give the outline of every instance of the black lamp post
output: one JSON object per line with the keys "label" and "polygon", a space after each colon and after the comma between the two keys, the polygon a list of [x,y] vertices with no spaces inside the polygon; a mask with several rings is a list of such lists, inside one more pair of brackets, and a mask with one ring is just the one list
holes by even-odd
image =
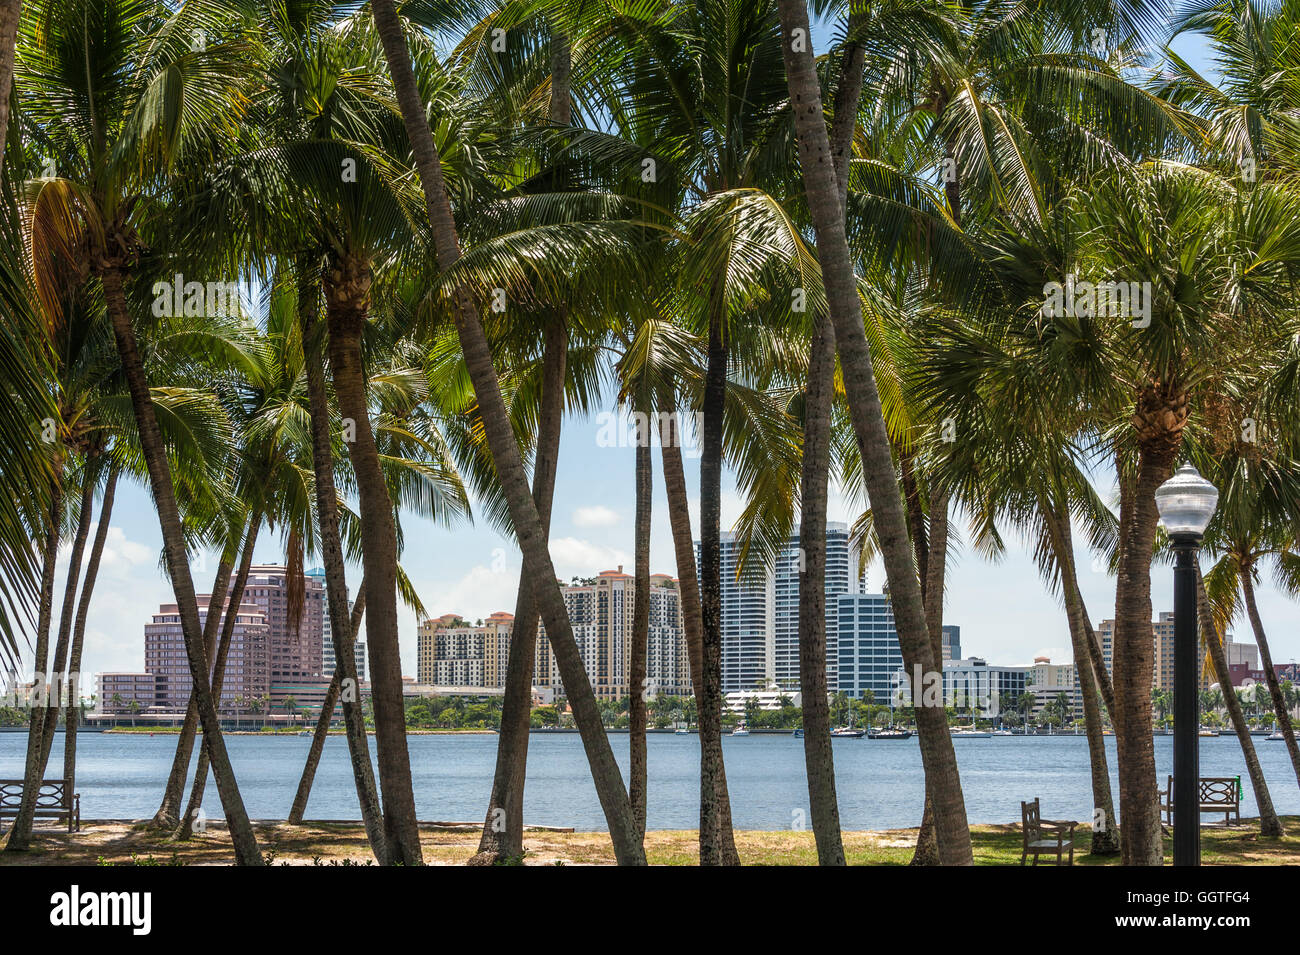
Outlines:
{"label": "black lamp post", "polygon": [[1156,504],[1175,553],[1174,592],[1175,637],[1174,660],[1174,866],[1200,866],[1199,803],[1199,761],[1198,664],[1196,555],[1218,499],[1217,489],[1200,475],[1192,465],[1186,464],[1155,491]]}

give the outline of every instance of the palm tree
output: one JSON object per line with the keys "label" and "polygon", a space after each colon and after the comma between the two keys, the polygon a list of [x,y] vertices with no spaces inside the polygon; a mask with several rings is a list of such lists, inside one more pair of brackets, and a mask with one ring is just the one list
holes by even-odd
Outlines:
{"label": "palm tree", "polygon": [[[627,793],[600,722],[591,687],[580,658],[546,543],[546,539],[501,394],[492,356],[470,290],[462,285],[454,293],[456,327],[488,440],[526,566],[532,569],[535,600],[555,651],[565,689],[574,709],[619,864],[644,864],[645,858],[633,823]],[[439,269],[449,270],[460,256],[460,245],[437,149],[430,130],[415,77],[405,35],[392,0],[372,0],[371,11],[380,36],[425,197]],[[337,389],[338,385],[338,359],[349,360],[345,347],[332,340]],[[340,393],[340,405],[347,415],[349,402]],[[371,600],[367,618],[373,621],[374,606]],[[358,483],[363,486],[368,478],[358,473]]]}
{"label": "palm tree", "polygon": [[[894,613],[906,665],[931,674],[937,669],[892,460],[892,452],[876,387],[847,240],[813,57],[807,7],[801,0],[780,0],[782,43],[808,204],[816,232],[828,307],[834,326],[838,353],[843,368],[849,404],[890,586]],[[914,695],[923,698],[916,712],[929,793],[933,804],[940,859],[944,864],[972,864],[969,833],[954,753],[942,707],[927,706],[918,686]]]}
{"label": "palm tree", "polygon": [[[1300,782],[1300,746],[1295,742],[1288,704],[1272,660],[1272,654],[1258,609],[1255,588],[1261,566],[1274,565],[1279,583],[1295,593],[1295,569],[1300,563],[1291,522],[1300,502],[1300,465],[1278,442],[1289,438],[1290,425],[1284,416],[1273,422],[1268,410],[1258,411],[1245,410],[1241,418],[1254,414],[1266,422],[1257,442],[1241,443],[1239,431],[1231,433],[1229,446],[1216,448],[1208,470],[1220,491],[1220,503],[1208,532],[1211,552],[1220,554],[1204,578],[1217,629],[1224,632],[1233,618],[1244,611],[1256,639],[1275,716],[1284,738],[1296,777]],[[1287,416],[1285,403],[1277,410]],[[1232,683],[1220,677],[1221,687]]]}
{"label": "palm tree", "polygon": [[1,0],[0,5],[0,171],[2,171],[7,132],[9,123],[9,107],[12,85],[16,40],[21,14],[22,4],[21,0]]}
{"label": "palm tree", "polygon": [[[109,466],[101,498],[96,530],[84,576],[76,612],[68,670],[69,674],[80,674],[85,632],[91,598],[95,588],[99,568],[108,534],[120,467],[115,459]],[[80,707],[69,707],[65,717],[63,776],[70,790],[75,790],[77,739],[77,728],[82,715]]]}
{"label": "palm tree", "polygon": [[[57,314],[57,277],[70,266],[94,277],[102,292],[115,337],[162,531],[167,568],[176,594],[200,718],[212,752],[214,769],[239,863],[262,863],[228,758],[207,679],[202,635],[175,486],[152,401],[128,291],[148,235],[160,231],[158,196],[148,195],[180,163],[200,154],[214,131],[229,126],[238,112],[240,77],[232,58],[239,44],[229,42],[192,50],[185,31],[224,26],[215,11],[203,4],[187,5],[176,12],[144,0],[79,0],[75,5],[33,2],[21,38],[19,86],[31,89],[28,117],[60,154],[59,166],[68,176],[45,182],[33,207],[33,258],[44,305]],[[91,89],[87,89],[87,58],[93,62]],[[147,99],[158,108],[138,108]]]}
{"label": "palm tree", "polygon": [[[1117,743],[1121,780],[1121,814],[1125,820],[1125,859],[1132,864],[1160,864],[1163,855],[1154,793],[1156,782],[1150,729],[1151,643],[1150,567],[1158,517],[1153,490],[1167,479],[1183,445],[1183,433],[1197,406],[1212,421],[1221,395],[1238,386],[1249,391],[1259,369],[1267,368],[1284,338],[1276,326],[1261,325],[1280,305],[1275,275],[1289,270],[1288,253],[1258,261],[1258,252],[1292,233],[1292,200],[1276,188],[1261,183],[1248,191],[1204,173],[1157,168],[1110,178],[1091,190],[1080,228],[1089,237],[1079,268],[1101,275],[1139,276],[1148,282],[1150,325],[1110,322],[1118,349],[1111,374],[1126,385],[1114,400],[1112,418],[1130,423],[1113,432],[1120,480],[1119,554],[1114,661]],[[1189,247],[1202,250],[1195,262],[1176,257]],[[1205,215],[1206,204],[1227,205],[1226,214]]]}

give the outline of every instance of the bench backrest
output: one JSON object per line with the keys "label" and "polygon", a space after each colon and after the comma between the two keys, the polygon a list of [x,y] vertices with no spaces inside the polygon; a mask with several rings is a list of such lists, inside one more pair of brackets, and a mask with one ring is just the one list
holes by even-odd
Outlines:
{"label": "bench backrest", "polygon": [[[41,781],[37,796],[36,809],[68,808],[68,804],[66,779],[45,779]],[[25,780],[0,780],[0,810],[18,810],[21,804]]]}
{"label": "bench backrest", "polygon": [[1041,815],[1039,798],[1035,798],[1032,802],[1022,802],[1022,823],[1023,843],[1026,847],[1030,842],[1038,840],[1041,829]]}
{"label": "bench backrest", "polygon": [[[1230,804],[1234,805],[1238,802],[1239,788],[1239,779],[1235,777],[1201,777],[1198,781],[1198,803],[1203,804]],[[1174,778],[1171,774],[1168,778],[1168,793],[1172,795],[1174,791]]]}

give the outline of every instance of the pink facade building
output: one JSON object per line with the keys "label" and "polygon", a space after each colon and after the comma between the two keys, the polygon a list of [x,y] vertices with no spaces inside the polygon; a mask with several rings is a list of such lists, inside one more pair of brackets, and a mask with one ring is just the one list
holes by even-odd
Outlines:
{"label": "pink facade building", "polygon": [[[267,655],[269,628],[265,617],[258,606],[245,602],[237,609],[231,644],[227,658],[220,710],[231,713],[236,712],[235,698],[242,698],[244,705],[239,709],[246,709],[251,701],[270,694],[270,679]],[[164,711],[184,711],[188,705],[192,683],[177,604],[162,604],[151,622],[145,625],[145,670],[155,677],[154,705]],[[206,625],[211,595],[197,596],[201,627]]]}

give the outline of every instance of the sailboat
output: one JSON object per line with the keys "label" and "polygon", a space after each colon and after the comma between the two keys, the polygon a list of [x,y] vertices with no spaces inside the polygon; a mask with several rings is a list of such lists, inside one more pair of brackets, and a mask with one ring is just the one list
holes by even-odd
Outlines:
{"label": "sailboat", "polygon": [[912,735],[911,731],[906,729],[895,727],[893,725],[873,730],[868,730],[867,734],[867,738],[873,740],[904,740],[909,739]]}

